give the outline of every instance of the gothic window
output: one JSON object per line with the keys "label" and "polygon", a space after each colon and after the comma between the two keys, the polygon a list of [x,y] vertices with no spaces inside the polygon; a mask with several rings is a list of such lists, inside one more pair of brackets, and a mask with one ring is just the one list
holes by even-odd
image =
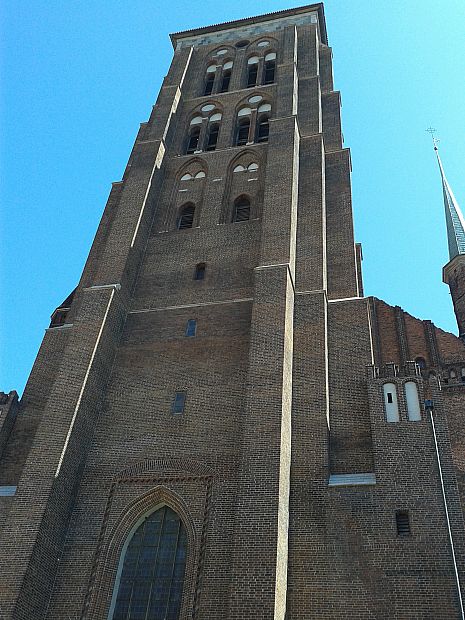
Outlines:
{"label": "gothic window", "polygon": [[206,268],[206,264],[204,263],[200,263],[196,265],[196,266],[194,274],[194,279],[197,280],[203,280],[205,277]]}
{"label": "gothic window", "polygon": [[385,383],[383,387],[384,402],[386,415],[386,420],[389,422],[395,422],[399,421],[399,413],[397,399],[397,392],[395,384],[391,383]]}
{"label": "gothic window", "polygon": [[156,619],[179,620],[187,552],[187,536],[186,529],[180,518],[172,509],[166,505],[146,516],[131,535],[121,559],[122,564],[120,577],[117,583],[117,594],[110,620]]}
{"label": "gothic window", "polygon": [[180,230],[185,229],[192,228],[195,210],[195,205],[191,203],[187,203],[189,204],[183,206],[180,210],[179,215],[177,222],[177,229]]}
{"label": "gothic window", "polygon": [[270,53],[265,56],[263,74],[263,85],[271,84],[275,82],[276,58],[276,53]]}
{"label": "gothic window", "polygon": [[219,91],[221,93],[228,92],[232,73],[233,62],[229,61],[223,65],[222,70],[221,81]]}
{"label": "gothic window", "polygon": [[233,222],[239,222],[246,221],[250,219],[250,201],[246,196],[241,196],[236,199],[234,203]]}
{"label": "gothic window", "polygon": [[215,150],[217,143],[219,131],[219,123],[209,123],[207,138],[205,149],[206,151],[210,151]]}
{"label": "gothic window", "polygon": [[237,129],[236,146],[242,146],[247,144],[248,140],[250,125],[250,117],[244,117],[239,119]]}
{"label": "gothic window", "polygon": [[261,114],[258,118],[256,136],[256,142],[264,142],[268,141],[269,131],[269,117],[267,113]]}
{"label": "gothic window", "polygon": [[206,73],[203,96],[206,96],[211,94],[213,90],[214,80],[215,80],[216,66],[215,64],[208,66]]}
{"label": "gothic window", "polygon": [[185,336],[188,337],[194,337],[196,334],[196,321],[195,319],[191,319],[187,321],[185,332]]}
{"label": "gothic window", "polygon": [[189,133],[186,150],[186,154],[191,154],[195,152],[198,148],[199,144],[200,132],[201,128],[197,118],[200,118],[200,124],[202,121],[201,117],[198,117],[192,121],[190,126]]}
{"label": "gothic window", "polygon": [[247,88],[255,87],[257,83],[258,72],[259,62],[259,57],[255,56],[248,59],[247,68]]}

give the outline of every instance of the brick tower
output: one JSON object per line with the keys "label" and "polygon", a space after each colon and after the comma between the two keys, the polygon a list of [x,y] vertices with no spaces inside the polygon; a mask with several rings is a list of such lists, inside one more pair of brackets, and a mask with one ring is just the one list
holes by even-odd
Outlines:
{"label": "brick tower", "polygon": [[378,618],[463,618],[462,591],[465,580],[465,541],[462,503],[465,486],[465,347],[460,339],[362,292],[361,248],[354,243],[350,183],[350,156],[342,141],[339,93],[333,89],[331,57],[321,3],[172,35],[174,58],[148,122],[141,125],[122,180],[114,183],[78,287],[53,314],[21,401],[14,392],[0,396],[0,618],[7,620],[188,620],[278,620]]}

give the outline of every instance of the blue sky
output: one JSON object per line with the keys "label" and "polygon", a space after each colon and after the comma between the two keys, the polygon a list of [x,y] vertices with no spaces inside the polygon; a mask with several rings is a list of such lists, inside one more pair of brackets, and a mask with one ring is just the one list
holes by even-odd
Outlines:
{"label": "blue sky", "polygon": [[[120,179],[140,123],[147,119],[172,56],[168,33],[297,6],[302,2],[269,0],[228,3],[206,0],[200,3],[160,0],[79,0],[21,0],[4,0],[1,9],[1,161],[1,215],[0,390],[22,392],[53,309],[63,301],[78,281],[112,183]],[[437,127],[444,167],[459,203],[465,208],[465,111],[465,3],[461,0],[412,0],[404,1],[328,0],[325,5],[328,33],[334,56],[335,87],[342,91],[344,144],[351,148],[353,167],[352,175],[356,240],[363,243],[365,292],[400,306],[419,318],[428,318],[444,329],[457,332],[447,287],[441,281],[441,269],[448,259],[440,179],[426,127]]]}

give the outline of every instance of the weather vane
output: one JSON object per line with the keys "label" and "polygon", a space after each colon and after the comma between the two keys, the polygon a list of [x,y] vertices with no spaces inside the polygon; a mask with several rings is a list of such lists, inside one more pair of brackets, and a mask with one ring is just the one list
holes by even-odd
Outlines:
{"label": "weather vane", "polygon": [[435,137],[436,129],[430,126],[430,127],[425,130],[426,132],[430,133],[433,142],[434,148],[436,151],[437,149],[437,145],[438,145],[440,140],[439,139]]}

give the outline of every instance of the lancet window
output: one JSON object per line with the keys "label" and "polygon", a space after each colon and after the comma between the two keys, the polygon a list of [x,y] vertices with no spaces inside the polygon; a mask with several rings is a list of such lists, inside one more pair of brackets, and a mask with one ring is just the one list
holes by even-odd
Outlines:
{"label": "lancet window", "polygon": [[124,548],[120,562],[119,577],[115,586],[114,601],[112,605],[111,620],[122,620],[162,618],[173,620],[178,620],[180,616],[187,550],[187,534],[185,526],[177,513],[165,505],[146,516],[130,535]]}

